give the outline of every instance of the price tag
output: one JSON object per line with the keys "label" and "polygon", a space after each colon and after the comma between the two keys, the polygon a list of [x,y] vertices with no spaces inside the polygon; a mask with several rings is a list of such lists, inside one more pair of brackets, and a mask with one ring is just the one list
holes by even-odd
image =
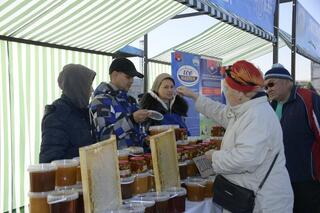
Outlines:
{"label": "price tag", "polygon": [[204,155],[193,158],[193,160],[195,163],[199,171],[202,178],[205,178],[211,175],[213,175],[215,174],[212,167],[211,161],[206,158],[205,155]]}

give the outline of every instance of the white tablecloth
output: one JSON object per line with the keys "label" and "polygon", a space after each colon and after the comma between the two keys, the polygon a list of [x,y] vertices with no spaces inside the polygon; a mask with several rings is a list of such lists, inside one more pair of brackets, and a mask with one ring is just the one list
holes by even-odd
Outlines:
{"label": "white tablecloth", "polygon": [[212,202],[212,198],[208,198],[201,202],[192,202],[187,200],[186,203],[186,213],[220,213],[222,212],[220,208]]}

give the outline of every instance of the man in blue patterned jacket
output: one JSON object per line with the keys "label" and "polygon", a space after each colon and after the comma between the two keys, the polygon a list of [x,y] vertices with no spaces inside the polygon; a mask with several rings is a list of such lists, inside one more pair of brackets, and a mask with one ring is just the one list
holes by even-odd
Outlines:
{"label": "man in blue patterned jacket", "polygon": [[100,141],[109,138],[111,134],[116,134],[118,145],[118,149],[133,146],[143,146],[143,142],[146,135],[142,130],[141,123],[147,119],[148,115],[148,111],[139,109],[135,99],[127,94],[133,82],[133,77],[143,78],[144,76],[137,71],[133,63],[129,60],[125,58],[116,58],[111,64],[109,69],[110,79],[110,83],[103,82],[98,86],[94,92],[94,97],[89,107],[95,136],[97,141]]}

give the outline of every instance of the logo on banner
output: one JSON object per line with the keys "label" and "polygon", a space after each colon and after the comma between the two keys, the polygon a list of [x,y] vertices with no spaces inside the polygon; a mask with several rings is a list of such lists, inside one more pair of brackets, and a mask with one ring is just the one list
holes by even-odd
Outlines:
{"label": "logo on banner", "polygon": [[199,74],[197,70],[193,67],[188,65],[182,65],[177,72],[177,77],[179,81],[182,85],[190,87],[191,86],[193,86],[197,84],[199,80]]}

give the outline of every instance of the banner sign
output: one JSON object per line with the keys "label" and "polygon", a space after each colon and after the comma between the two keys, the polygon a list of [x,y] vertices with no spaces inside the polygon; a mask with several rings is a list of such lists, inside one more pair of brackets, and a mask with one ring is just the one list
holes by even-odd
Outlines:
{"label": "banner sign", "polygon": [[274,15],[276,4],[276,0],[221,0],[207,0],[210,2],[224,9],[230,13],[240,17],[258,26],[264,30],[273,34],[274,32]]}
{"label": "banner sign", "polygon": [[296,28],[296,44],[301,48],[307,53],[312,56],[319,59],[320,61],[320,25],[308,12],[298,1],[297,3],[297,7]]}
{"label": "banner sign", "polygon": [[[186,86],[194,92],[199,94],[200,66],[200,56],[192,54],[177,51],[172,53],[172,75],[175,81],[177,87],[182,86]],[[200,124],[199,114],[196,110],[193,100],[189,98],[184,98],[187,102],[189,108],[188,112],[188,116],[186,118],[186,124],[191,135],[199,135],[199,122]]]}
{"label": "banner sign", "polygon": [[[181,86],[185,86],[187,87],[196,93],[206,96],[214,100],[221,102],[221,82],[220,67],[221,63],[215,60],[207,58],[201,57],[198,55],[177,51],[172,53],[172,75],[176,83],[176,87]],[[189,106],[188,115],[186,119],[186,123],[188,130],[192,136],[206,135],[210,135],[211,131],[211,127],[214,125],[213,120],[207,118],[196,111],[194,102],[189,98],[185,98]]]}
{"label": "banner sign", "polygon": [[311,61],[311,81],[312,85],[317,92],[319,93],[320,91],[320,64],[319,64],[315,62]]}

